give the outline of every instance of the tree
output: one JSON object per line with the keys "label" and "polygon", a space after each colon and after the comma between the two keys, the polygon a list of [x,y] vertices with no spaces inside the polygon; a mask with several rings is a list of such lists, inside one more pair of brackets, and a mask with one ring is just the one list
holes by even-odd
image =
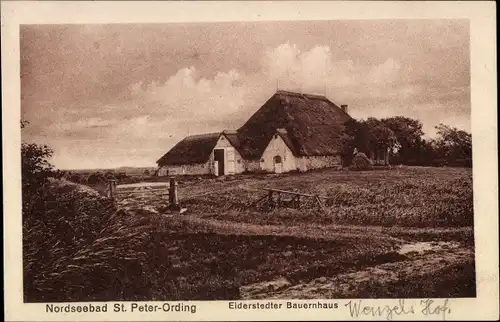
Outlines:
{"label": "tree", "polygon": [[435,143],[438,156],[452,162],[459,160],[472,160],[472,138],[470,133],[456,128],[445,125],[441,123],[436,127],[438,136]]}
{"label": "tree", "polygon": [[392,130],[396,138],[398,145],[399,145],[398,154],[402,163],[404,163],[419,158],[418,149],[417,147],[421,144],[423,134],[422,123],[418,120],[402,116],[397,116],[395,117],[381,119],[381,122],[388,128]]}
{"label": "tree", "polygon": [[379,124],[374,127],[370,129],[371,138],[372,144],[378,150],[384,150],[391,149],[395,148],[397,143],[397,139],[393,131],[382,124]]}
{"label": "tree", "polygon": [[351,120],[346,122],[343,134],[341,138],[343,151],[342,156],[344,165],[351,165],[354,148],[370,156],[373,152],[376,155],[382,151],[388,151],[392,163],[400,163],[418,165],[438,165],[444,163],[470,166],[472,158],[472,141],[471,134],[459,129],[442,124],[436,126],[438,138],[434,139],[423,139],[422,122],[411,118],[399,116],[382,119],[370,118],[364,120]]}
{"label": "tree", "polygon": [[[49,177],[53,177],[55,173],[53,169],[53,165],[49,161],[53,154],[53,150],[46,145],[40,145],[33,143],[27,143],[23,142],[21,145],[21,170],[23,214],[27,214],[31,213],[31,209],[41,200],[43,192],[42,189],[47,182]],[[21,121],[21,129],[25,128],[30,123],[26,121]]]}
{"label": "tree", "polygon": [[344,164],[349,165],[352,159],[353,155],[352,155],[355,148],[359,151],[368,155],[375,154],[380,151],[384,151],[397,149],[398,145],[398,142],[394,132],[378,119],[374,118],[369,118],[361,121],[351,120],[345,124],[345,129],[342,137],[343,151],[343,156]]}
{"label": "tree", "polygon": [[351,164],[354,150],[366,152],[369,148],[369,133],[368,129],[366,125],[363,121],[359,121],[352,119],[344,123],[344,131],[341,138],[342,150],[342,158],[344,166],[348,166]]}
{"label": "tree", "polygon": [[49,160],[53,156],[53,151],[46,145],[39,145],[32,143],[21,143],[21,154],[23,187],[26,186],[37,183],[41,184],[50,176],[53,174],[53,167]]}
{"label": "tree", "polygon": [[439,157],[437,153],[436,140],[432,139],[423,139],[417,144],[418,156],[418,160],[417,160],[419,165],[439,165],[438,159]]}
{"label": "tree", "polygon": [[350,120],[345,123],[344,137],[344,141],[350,149],[351,154],[355,147],[360,151],[366,152],[370,150],[371,141],[371,136],[370,132],[369,125],[366,121],[360,120],[361,121],[354,120]]}

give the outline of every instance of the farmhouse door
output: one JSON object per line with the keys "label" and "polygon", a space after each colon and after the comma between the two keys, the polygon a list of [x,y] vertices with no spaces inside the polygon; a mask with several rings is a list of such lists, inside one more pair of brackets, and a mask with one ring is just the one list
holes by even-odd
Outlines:
{"label": "farmhouse door", "polygon": [[228,174],[234,174],[235,172],[235,152],[232,148],[228,148],[227,151],[227,164],[226,169]]}
{"label": "farmhouse door", "polygon": [[276,156],[273,158],[274,164],[274,172],[277,173],[282,173],[283,171],[283,167],[282,160],[281,156]]}
{"label": "farmhouse door", "polygon": [[218,161],[218,175],[223,175],[225,174],[224,167],[225,161],[224,159],[225,153],[224,149],[215,149],[214,152],[214,160],[217,161]]}

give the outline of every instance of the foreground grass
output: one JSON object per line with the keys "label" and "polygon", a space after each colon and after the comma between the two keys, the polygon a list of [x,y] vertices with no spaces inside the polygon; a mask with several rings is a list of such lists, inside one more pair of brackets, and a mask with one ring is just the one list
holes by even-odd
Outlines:
{"label": "foreground grass", "polygon": [[[472,200],[470,171],[459,169],[405,169],[366,173],[321,172],[280,177],[243,177],[230,181],[210,180],[190,182],[181,187],[181,196],[188,206],[191,214],[183,217],[168,218],[140,208],[118,209],[96,193],[72,184],[56,182],[47,188],[45,199],[36,212],[23,214],[24,301],[28,302],[129,300],[177,300],[240,299],[242,286],[263,281],[284,278],[297,285],[308,283],[322,277],[353,273],[379,265],[403,263],[412,266],[412,259],[396,252],[402,240],[424,240],[457,239],[472,247]],[[373,285],[353,291],[352,297],[430,296],[443,295],[474,296],[474,262],[466,262],[435,271],[430,267],[423,276],[404,275],[396,281],[373,281]],[[347,216],[324,215],[314,209],[295,210],[282,208],[270,213],[249,209],[247,205],[257,198],[257,191],[265,185],[333,196],[335,201],[328,205],[332,210],[346,209]],[[457,215],[442,215],[445,209],[466,209]],[[407,216],[402,210],[413,206],[420,210]],[[430,206],[425,199],[438,203],[440,207]],[[404,289],[403,293],[394,292],[396,288]],[[391,205],[385,211],[383,204]],[[452,286],[452,280],[461,282]]]}
{"label": "foreground grass", "polygon": [[[354,272],[339,272],[334,276],[325,275],[308,281],[296,283],[282,283],[281,287],[270,289],[258,284],[244,286],[241,293],[244,299],[300,299],[335,298],[401,298],[452,297],[476,297],[475,268],[472,257],[455,263],[451,262],[437,262],[416,260],[408,261],[389,262],[376,266]],[[433,265],[431,269],[427,266]]]}
{"label": "foreground grass", "polygon": [[[456,168],[404,168],[400,169],[360,172],[334,171],[328,170],[311,173],[297,174],[279,177],[275,176],[261,177],[242,177],[225,185],[221,183],[200,183],[194,196],[187,193],[184,201],[190,212],[204,218],[260,224],[293,225],[304,223],[329,224],[340,224],[415,227],[473,227],[472,169]],[[306,206],[302,209],[280,208],[269,211],[263,211],[252,206],[255,201],[267,194],[262,189],[267,187],[314,194],[329,197],[324,201],[329,213],[323,212],[316,208]]]}
{"label": "foreground grass", "polygon": [[320,266],[337,268],[367,265],[390,258],[397,244],[394,240],[352,237],[336,238],[332,240],[274,235],[215,234],[202,225],[196,225],[137,209],[124,210],[117,209],[108,200],[85,188],[65,182],[56,182],[47,187],[44,202],[40,204],[36,213],[24,214],[23,248],[24,278],[24,296],[26,302],[126,300],[235,299],[240,298],[239,289],[241,285],[282,276],[304,277],[311,274],[310,267]]}

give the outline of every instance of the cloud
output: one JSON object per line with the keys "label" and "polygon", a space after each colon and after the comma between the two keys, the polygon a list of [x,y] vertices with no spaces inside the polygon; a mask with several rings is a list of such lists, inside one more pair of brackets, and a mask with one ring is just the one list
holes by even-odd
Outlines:
{"label": "cloud", "polygon": [[[202,77],[200,72],[193,66],[181,68],[162,83],[153,82],[146,86],[143,82],[134,83],[129,86],[130,92],[136,102],[140,102],[144,106],[155,106],[147,111],[155,118],[163,118],[163,122],[170,122],[174,119],[184,119],[195,117],[200,120],[232,120],[240,115],[248,116],[264,103],[267,98],[278,88],[288,90],[312,93],[323,93],[350,86],[354,96],[364,88],[383,96],[385,86],[394,82],[398,77],[400,66],[392,57],[379,65],[371,66],[355,65],[352,60],[334,61],[330,46],[316,46],[301,52],[295,44],[285,43],[278,46],[265,49],[261,58],[260,69],[257,73],[249,74],[236,69],[216,72],[212,78]],[[349,92],[344,90],[345,98],[349,99]]]}
{"label": "cloud", "polygon": [[244,104],[243,95],[245,91],[245,87],[241,81],[241,75],[237,70],[233,69],[226,72],[217,72],[214,77],[209,79],[201,77],[197,69],[191,66],[180,69],[163,83],[154,82],[142,89],[142,84],[131,84],[130,89],[136,100],[143,102],[143,105],[154,105],[158,108],[152,111],[154,116],[160,116],[181,118],[192,117],[195,113],[197,118],[222,118],[238,111],[238,108]]}
{"label": "cloud", "polygon": [[296,45],[286,43],[274,48],[268,48],[265,52],[262,62],[263,73],[270,79],[275,79],[280,87],[286,88],[292,90],[301,90],[305,92],[324,92],[325,87],[331,86],[331,84],[344,85],[352,84],[353,79],[350,73],[353,69],[352,61],[333,61],[330,46],[316,46],[305,52],[301,52]]}
{"label": "cloud", "polygon": [[[126,72],[122,70],[120,82],[126,82],[123,91],[112,92],[108,97],[92,100],[90,95],[75,107],[57,110],[57,122],[52,122],[55,116],[53,111],[37,116],[47,124],[43,127],[31,127],[39,132],[27,136],[40,138],[43,131],[44,139],[57,138],[52,144],[56,147],[56,166],[73,167],[71,160],[79,160],[79,167],[132,165],[151,165],[172,146],[187,135],[237,128],[269,98],[278,89],[325,94],[336,104],[349,104],[350,115],[357,118],[386,117],[400,114],[418,118],[424,122],[424,129],[432,133],[432,127],[441,121],[456,122],[455,126],[468,127],[468,107],[469,90],[468,83],[462,83],[460,75],[468,73],[448,67],[443,71],[448,79],[444,83],[435,70],[425,71],[426,65],[411,64],[408,60],[399,60],[389,55],[379,55],[378,59],[370,60],[355,59],[340,53],[341,48],[325,45],[301,46],[290,41],[278,45],[265,47],[255,56],[252,68],[243,69],[244,63],[233,65],[226,64],[225,68],[208,72],[202,66],[188,63],[167,73],[152,74],[156,66],[147,67],[148,73],[141,78],[134,77],[126,78]],[[450,109],[467,116],[450,117]],[[460,80],[456,83],[448,82],[455,79]]]}
{"label": "cloud", "polygon": [[324,92],[326,88],[337,88],[356,85],[369,86],[385,85],[393,83],[397,80],[401,66],[396,60],[390,58],[378,65],[355,65],[352,60],[334,60],[332,50],[329,46],[316,46],[307,51],[301,52],[296,46],[289,43],[285,43],[277,47],[267,49],[265,53],[262,66],[264,74],[279,81],[281,86],[293,88],[299,88],[306,92]]}
{"label": "cloud", "polygon": [[397,80],[397,75],[401,68],[400,64],[392,58],[388,58],[385,62],[381,64],[376,66],[369,71],[367,80],[368,79],[374,84],[385,84],[392,83]]}

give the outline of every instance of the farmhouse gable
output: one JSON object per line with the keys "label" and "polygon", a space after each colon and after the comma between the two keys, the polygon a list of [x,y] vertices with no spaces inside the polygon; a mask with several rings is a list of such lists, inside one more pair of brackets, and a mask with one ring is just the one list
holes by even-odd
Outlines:
{"label": "farmhouse gable", "polygon": [[182,173],[194,171],[198,174],[203,173],[219,175],[254,171],[285,172],[295,170],[306,170],[321,167],[334,166],[340,163],[341,136],[345,122],[351,119],[345,107],[339,107],[323,96],[282,91],[278,91],[249,118],[245,124],[235,131],[226,130],[221,132],[189,136],[177,144],[157,161],[159,168],[193,165],[200,165],[196,170],[183,168]]}
{"label": "farmhouse gable", "polygon": [[296,153],[294,152],[294,148],[287,135],[286,130],[282,129],[278,129],[275,134],[270,140],[261,157],[260,161],[262,169],[269,172],[279,173],[292,171],[297,169],[296,157]]}
{"label": "farmhouse gable", "polygon": [[340,150],[340,137],[342,133],[344,123],[352,118],[344,110],[330,101],[324,96],[296,93],[284,91],[278,91],[256,112],[249,119],[238,131],[240,142],[245,157],[249,159],[256,159],[260,157],[271,138],[279,128],[286,130],[287,139],[293,147],[293,151],[299,156],[337,155]]}

